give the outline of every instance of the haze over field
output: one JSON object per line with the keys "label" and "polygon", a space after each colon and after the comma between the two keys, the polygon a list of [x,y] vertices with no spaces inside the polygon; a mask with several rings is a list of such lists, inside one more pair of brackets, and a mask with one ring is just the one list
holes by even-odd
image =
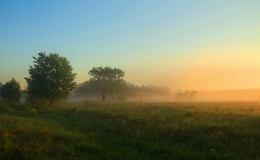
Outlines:
{"label": "haze over field", "polygon": [[0,160],[76,159],[107,160],[115,159],[134,160],[190,160],[260,160],[260,16],[260,0],[0,0]]}
{"label": "haze over field", "polygon": [[143,84],[169,87],[172,91],[179,90],[211,90],[234,89],[260,88],[260,0],[230,0],[210,1],[206,0],[194,1],[189,0],[185,1],[165,0],[161,1],[147,0],[115,1],[82,1],[78,0],[72,1],[50,0],[27,0],[23,1],[17,0],[0,0],[0,7],[0,69],[0,82],[4,83],[14,77],[20,82],[22,87],[26,85],[24,77],[28,76],[28,70],[32,62],[32,56],[36,56],[38,52],[57,52],[68,59],[77,75],[77,82],[81,83],[89,79],[87,72],[94,66],[110,66],[120,68],[126,72],[124,80],[139,85]]}

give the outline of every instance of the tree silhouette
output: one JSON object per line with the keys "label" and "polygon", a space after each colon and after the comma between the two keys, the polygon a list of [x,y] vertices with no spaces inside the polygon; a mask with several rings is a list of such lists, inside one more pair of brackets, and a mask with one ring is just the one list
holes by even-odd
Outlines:
{"label": "tree silhouette", "polygon": [[118,94],[124,90],[126,86],[126,84],[124,80],[123,79],[124,75],[124,71],[123,71],[120,69],[116,68],[112,68],[107,66],[108,67],[93,67],[89,72],[89,74],[91,77],[88,83],[91,87],[92,88],[98,92],[101,93],[102,97],[102,101],[105,101],[106,99],[106,94],[110,93],[111,94]]}

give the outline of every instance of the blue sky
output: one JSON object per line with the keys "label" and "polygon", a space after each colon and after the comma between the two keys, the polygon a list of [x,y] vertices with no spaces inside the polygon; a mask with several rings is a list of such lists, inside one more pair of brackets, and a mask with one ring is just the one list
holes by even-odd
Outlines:
{"label": "blue sky", "polygon": [[[203,70],[205,63],[200,60],[210,55],[220,60],[224,57],[237,53],[245,56],[250,52],[252,57],[248,59],[248,64],[259,54],[260,34],[260,0],[221,0],[217,1],[209,0],[181,0],[177,1],[171,0],[100,0],[96,1],[84,0],[4,0],[0,0],[0,82],[5,82],[14,77],[25,87],[24,77],[28,76],[28,70],[33,61],[32,56],[36,56],[38,52],[57,52],[66,57],[71,63],[77,75],[77,82],[83,82],[89,78],[87,74],[92,67],[99,66],[107,66],[118,67],[126,71],[126,80],[138,84],[166,85],[173,89],[184,88],[207,89],[234,88],[250,88],[260,86],[256,80],[252,85],[248,85],[246,79],[234,85],[228,83],[233,77],[223,80],[223,85],[215,87],[218,81],[211,82],[205,87],[205,78],[198,80],[194,70]],[[260,67],[256,64],[249,70],[256,70]],[[197,79],[196,85],[188,79]],[[238,64],[231,62],[240,72]],[[221,49],[223,55],[219,56],[217,51]],[[251,77],[250,82],[254,79],[260,80],[258,77]],[[200,75],[207,76],[207,70]],[[214,68],[221,68],[221,66],[210,66]]]}

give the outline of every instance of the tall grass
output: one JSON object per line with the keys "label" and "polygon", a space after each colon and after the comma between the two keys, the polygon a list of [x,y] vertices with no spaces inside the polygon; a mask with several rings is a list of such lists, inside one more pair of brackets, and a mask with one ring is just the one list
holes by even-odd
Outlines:
{"label": "tall grass", "polygon": [[104,103],[88,104],[62,104],[52,108],[36,107],[32,107],[24,105],[14,106],[10,106],[1,104],[0,111],[0,159],[103,159],[138,159],[177,159],[217,159],[260,160],[260,104],[256,103],[183,103],[168,104],[120,103],[114,103],[108,104]]}

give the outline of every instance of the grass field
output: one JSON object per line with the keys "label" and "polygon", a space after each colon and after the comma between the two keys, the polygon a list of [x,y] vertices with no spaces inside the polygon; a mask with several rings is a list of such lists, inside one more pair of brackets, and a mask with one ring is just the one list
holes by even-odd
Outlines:
{"label": "grass field", "polygon": [[170,160],[255,160],[260,160],[260,103],[233,102],[235,103],[165,103],[155,104],[136,103],[90,104],[87,106],[84,104],[63,104],[52,108],[38,107],[32,107],[21,105],[13,107],[1,104],[0,109],[0,159],[62,159],[88,159],[111,160],[115,159],[130,160],[142,160],[140,159],[155,160],[161,159]]}

